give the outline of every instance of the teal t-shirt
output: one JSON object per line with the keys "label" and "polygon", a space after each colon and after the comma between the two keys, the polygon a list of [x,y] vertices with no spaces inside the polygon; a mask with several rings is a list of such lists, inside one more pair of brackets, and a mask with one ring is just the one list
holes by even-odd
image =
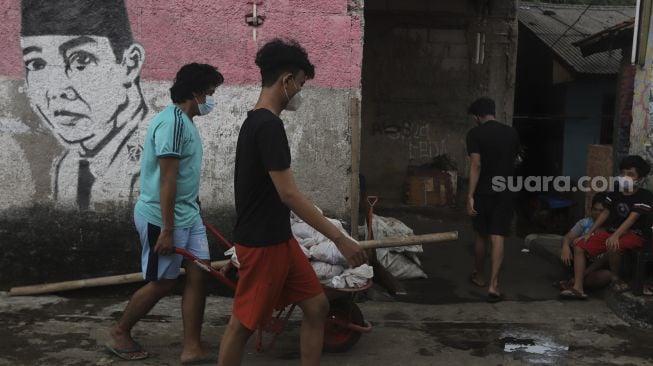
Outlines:
{"label": "teal t-shirt", "polygon": [[141,159],[140,188],[140,194],[135,206],[135,212],[154,225],[162,226],[162,219],[160,203],[160,167],[158,158],[171,157],[180,159],[177,180],[177,184],[174,214],[174,228],[190,228],[199,215],[199,206],[197,202],[203,152],[199,131],[187,115],[175,105],[170,105],[156,115],[148,128]]}

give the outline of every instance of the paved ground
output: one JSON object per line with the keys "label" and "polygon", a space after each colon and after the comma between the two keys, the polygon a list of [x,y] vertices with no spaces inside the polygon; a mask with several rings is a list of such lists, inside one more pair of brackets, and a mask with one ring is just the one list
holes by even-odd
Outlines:
{"label": "paved ground", "polygon": [[[599,299],[584,303],[561,303],[557,301],[523,302],[506,302],[496,305],[481,303],[430,305],[369,301],[359,305],[374,328],[371,333],[364,335],[354,348],[343,354],[324,354],[323,365],[511,365],[534,364],[575,365],[644,365],[653,363],[653,345],[650,334],[630,327],[618,318]],[[125,305],[115,299],[65,299],[57,297],[0,298],[0,365],[127,365],[135,362],[121,362],[103,352],[102,346],[107,338],[106,330]],[[143,345],[155,355],[140,365],[176,365],[180,346],[179,297],[170,297],[160,303],[136,329],[135,334]],[[271,352],[256,354],[252,341],[244,365],[298,365],[298,321],[294,319]],[[228,318],[231,301],[221,297],[210,297],[203,339],[215,348]]]}
{"label": "paved ground", "polygon": [[[550,284],[565,275],[561,268],[533,254],[521,252],[521,240],[511,239],[507,247],[503,289],[509,301],[492,305],[484,302],[484,291],[473,287],[468,281],[471,264],[471,234],[466,220],[457,212],[418,214],[395,211],[383,211],[403,220],[419,234],[455,229],[460,231],[461,238],[458,242],[428,246],[422,258],[430,279],[404,282],[409,294],[393,299],[379,291],[370,292],[367,301],[359,304],[366,318],[375,327],[371,333],[364,335],[354,348],[343,354],[324,354],[323,365],[512,365],[535,364],[574,365],[653,365],[653,332],[631,327],[607,308],[601,294],[595,294],[589,302],[562,303],[556,299],[557,292]],[[104,353],[102,348],[107,336],[106,331],[124,307],[129,289],[110,288],[63,294],[67,297],[48,296],[28,298],[0,297],[0,365],[128,365]],[[176,365],[180,346],[179,298],[174,296],[163,300],[136,329],[136,336],[154,356],[140,365]],[[257,355],[252,341],[248,349],[245,365],[298,365],[298,320],[294,318],[274,349],[267,353]],[[230,299],[214,295],[209,298],[204,336],[206,343],[216,348],[228,318],[231,304]]]}
{"label": "paved ground", "polygon": [[[469,285],[469,277],[473,268],[472,255],[473,234],[470,221],[461,210],[447,209],[417,213],[410,213],[402,210],[379,209],[379,214],[398,218],[403,221],[418,234],[455,230],[459,231],[459,240],[455,242],[424,244],[424,254],[420,257],[429,279],[410,281],[404,283],[410,295],[401,298],[401,301],[432,304],[455,303],[484,300],[486,292]],[[551,284],[567,276],[563,268],[531,253],[523,253],[523,239],[510,236],[505,243],[506,257],[501,278],[503,291],[508,300],[523,301],[532,301],[556,299],[558,292]],[[488,260],[486,266],[486,279],[489,275],[490,265]]]}

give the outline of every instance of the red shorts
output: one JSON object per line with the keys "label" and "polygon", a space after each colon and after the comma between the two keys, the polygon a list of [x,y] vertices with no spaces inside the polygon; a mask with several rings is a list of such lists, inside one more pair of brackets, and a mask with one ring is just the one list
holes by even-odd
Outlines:
{"label": "red shorts", "polygon": [[291,237],[289,241],[274,245],[256,248],[248,247],[236,244],[236,253],[240,266],[238,272],[239,276],[233,306],[233,315],[247,328],[253,331],[270,320],[275,309],[279,309],[289,304],[298,303],[322,294],[323,289],[312,266],[295,239]]}
{"label": "red shorts", "polygon": [[[606,240],[613,234],[607,231],[599,231],[590,236],[587,241],[581,240],[576,243],[577,246],[583,249],[587,252],[589,257],[594,257],[604,253],[607,251]],[[642,248],[646,240],[634,233],[630,232],[627,232],[619,238],[619,247],[618,251],[621,253],[626,250]]]}

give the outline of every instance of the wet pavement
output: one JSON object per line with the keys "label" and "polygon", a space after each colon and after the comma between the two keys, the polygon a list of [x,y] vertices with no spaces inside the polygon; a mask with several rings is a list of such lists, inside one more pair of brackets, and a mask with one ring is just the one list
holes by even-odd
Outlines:
{"label": "wet pavement", "polygon": [[[450,210],[446,213],[391,211],[380,211],[403,220],[418,234],[456,229],[460,231],[460,241],[426,246],[422,259],[429,279],[404,282],[408,295],[392,298],[378,289],[370,292],[359,305],[366,320],[374,326],[372,332],[363,335],[358,343],[346,353],[324,354],[323,365],[520,365],[539,364],[562,365],[653,365],[653,331],[633,327],[616,316],[606,305],[600,292],[585,302],[560,302],[551,283],[565,276],[564,270],[546,260],[522,251],[521,240],[514,238],[507,243],[506,261],[502,289],[509,300],[498,304],[484,303],[484,291],[471,285],[468,278],[471,267],[471,233],[467,220],[457,211]],[[152,355],[150,359],[138,362],[123,362],[103,351],[103,345],[107,339],[107,330],[119,315],[132,287],[88,290],[60,295],[66,296],[16,297],[0,296],[0,365],[177,365],[181,344],[180,297],[168,296],[135,328],[135,336]],[[265,353],[256,353],[254,341],[250,342],[244,365],[299,365],[299,319],[296,313],[274,347]],[[203,339],[215,351],[230,315],[231,299],[213,294],[208,300]]]}
{"label": "wet pavement", "polygon": [[[374,327],[371,333],[363,335],[358,343],[346,353],[332,354],[324,353],[323,365],[512,365],[535,364],[568,365],[653,365],[652,333],[633,328],[614,315],[600,299],[587,302],[562,303],[558,301],[508,302],[497,304],[476,303],[431,305],[370,301],[359,304],[365,317]],[[48,296],[36,298],[0,298],[0,365],[127,365],[135,363],[121,361],[105,352],[102,345],[107,341],[107,330],[126,303],[115,298],[71,299]],[[178,355],[181,349],[181,321],[179,313],[179,296],[165,298],[135,329],[135,336],[152,355],[150,359],[137,363],[144,365],[178,365]],[[248,347],[244,365],[299,365],[299,319],[295,315],[273,349],[265,353],[256,353],[253,340]],[[215,350],[228,319],[231,303],[230,299],[212,296],[208,302],[204,334],[204,341]]]}
{"label": "wet pavement", "polygon": [[[424,244],[424,253],[420,256],[425,272],[429,275],[428,279],[411,280],[404,283],[409,295],[401,297],[401,301],[430,304],[470,302],[485,300],[486,292],[471,285],[469,280],[473,267],[473,243],[474,237],[470,220],[461,209],[444,208],[439,210],[427,210],[414,212],[392,209],[377,209],[379,215],[395,217],[403,221],[418,234],[455,230],[459,232],[459,241]],[[559,291],[551,285],[568,276],[564,268],[531,253],[523,252],[523,239],[515,237],[507,237],[505,245],[505,258],[501,276],[501,289],[506,299],[518,301],[534,301],[556,299]],[[489,257],[486,261],[486,279],[489,279],[490,264]],[[489,256],[489,246],[486,254]]]}

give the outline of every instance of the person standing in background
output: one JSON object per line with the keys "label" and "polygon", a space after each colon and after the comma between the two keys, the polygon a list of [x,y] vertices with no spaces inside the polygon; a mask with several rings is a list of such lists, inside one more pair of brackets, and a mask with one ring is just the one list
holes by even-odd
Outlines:
{"label": "person standing in background", "polygon": [[[519,140],[517,130],[496,120],[495,102],[490,98],[482,97],[473,102],[469,107],[468,112],[474,119],[476,126],[469,131],[466,136],[467,150],[470,158],[469,179],[469,190],[467,198],[467,212],[471,216],[475,233],[474,270],[471,276],[471,282],[480,287],[488,286],[488,302],[497,302],[502,300],[503,296],[499,288],[499,276],[504,256],[504,240],[509,233],[514,211],[514,193],[508,191],[496,192],[491,184],[494,177],[513,177],[515,168],[515,164],[519,149]],[[484,280],[485,248],[488,242],[491,243],[491,273],[489,285]]]}

